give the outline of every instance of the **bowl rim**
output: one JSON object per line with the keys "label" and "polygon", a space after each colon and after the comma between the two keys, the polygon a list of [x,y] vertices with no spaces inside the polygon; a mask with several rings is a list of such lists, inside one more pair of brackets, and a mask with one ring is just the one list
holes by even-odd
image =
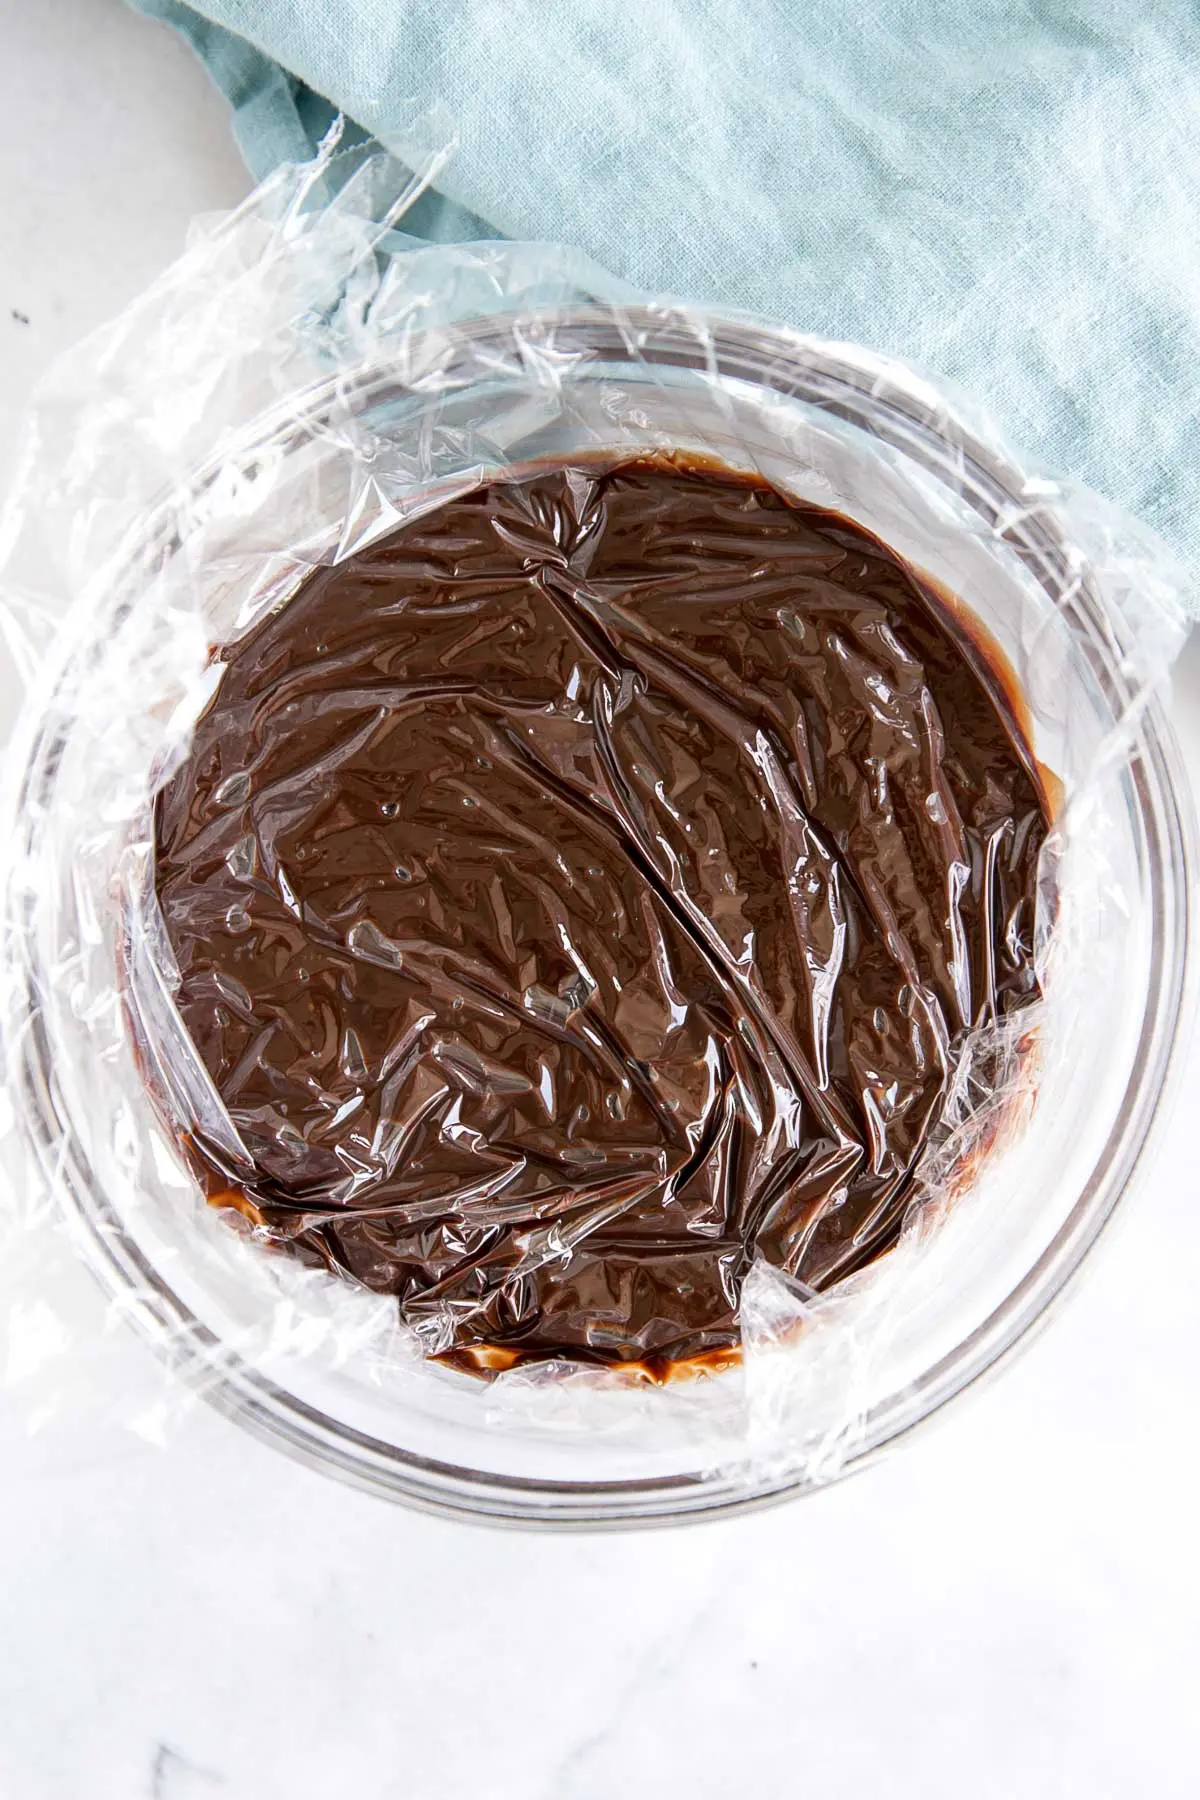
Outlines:
{"label": "bowl rim", "polygon": [[[308,1466],[317,1466],[369,1492],[430,1511],[483,1522],[562,1528],[642,1527],[760,1507],[827,1484],[830,1476],[789,1472],[755,1482],[702,1470],[600,1483],[544,1479],[477,1470],[406,1451],[326,1415],[241,1359],[197,1318],[145,1258],[97,1181],[55,1090],[52,1048],[37,1001],[39,970],[25,961],[8,1066],[21,1097],[18,1121],[84,1260],[110,1296],[137,1296],[133,1322],[177,1375],[223,1413]],[[645,307],[579,306],[488,315],[453,328],[463,366],[477,368],[479,349],[551,329],[557,349],[575,351],[600,367],[635,360],[751,383],[857,424],[936,474],[944,468],[945,420],[953,419],[956,478],[982,520],[1007,540],[1069,620],[1104,693],[1129,698],[1128,675],[1112,619],[1080,569],[1051,504],[1017,502],[1025,479],[1006,453],[983,441],[903,364],[869,352],[731,314]],[[1194,862],[1195,825],[1190,789],[1163,700],[1152,694],[1142,709],[1128,764],[1152,909],[1152,946],[1145,1007],[1131,1076],[1108,1138],[1070,1212],[1035,1262],[987,1317],[911,1384],[873,1408],[836,1478],[856,1472],[1008,1360],[1049,1318],[1128,1189],[1162,1119],[1194,999],[1196,960],[1191,944],[1190,870]],[[255,447],[287,430],[305,436],[325,408],[355,392],[375,406],[390,387],[398,398],[411,391],[386,363],[377,361],[320,382],[252,423],[235,454],[251,459]],[[33,720],[19,800],[18,842],[33,843],[38,813],[50,803],[64,732],[52,724],[52,699],[44,718]],[[173,510],[170,498],[139,527],[140,547],[170,548]],[[195,478],[196,493],[231,459],[228,447]],[[23,946],[32,940],[19,915],[12,937]]]}

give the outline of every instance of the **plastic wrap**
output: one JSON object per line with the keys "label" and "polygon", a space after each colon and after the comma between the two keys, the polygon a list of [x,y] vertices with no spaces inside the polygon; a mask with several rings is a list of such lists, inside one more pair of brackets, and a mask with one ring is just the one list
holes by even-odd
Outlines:
{"label": "plastic wrap", "polygon": [[[337,158],[275,178],[232,217],[198,233],[185,256],[139,304],[60,366],[42,392],[1,539],[7,626],[28,692],[10,761],[2,1018],[11,1106],[35,1167],[6,1204],[9,1276],[65,1227],[110,1294],[110,1316],[138,1324],[185,1380],[153,1412],[159,1432],[197,1389],[269,1437],[375,1488],[461,1509],[544,1519],[672,1516],[829,1479],[929,1412],[1019,1338],[1067,1279],[1123,1190],[1153,1120],[1185,1000],[1187,826],[1156,690],[1183,635],[1179,579],[1158,545],[1098,501],[1021,469],[986,425],[924,378],[856,348],[632,296],[567,252],[539,245],[408,246],[397,231],[406,183],[385,157]],[[1035,1008],[980,1021],[955,1044],[950,1104],[921,1164],[894,1248],[820,1294],[760,1259],[740,1290],[741,1359],[701,1379],[640,1386],[619,1370],[552,1360],[512,1367],[488,1383],[431,1362],[390,1299],[265,1247],[250,1211],[236,1230],[205,1201],[170,1119],[229,1124],[177,1015],[178,976],[154,897],[153,802],[181,765],[222,672],[215,655],[288,600],[309,576],[487,481],[554,461],[615,462],[640,456],[709,458],[860,523],[948,594],[1009,667],[1058,805],[1040,859]],[[32,1419],[80,1349],[76,1320],[40,1295],[33,1273],[11,1292],[7,1352],[12,1394],[37,1392]],[[124,1385],[104,1397],[113,1418],[145,1420],[147,1400]],[[245,1150],[230,1126],[230,1166]]]}

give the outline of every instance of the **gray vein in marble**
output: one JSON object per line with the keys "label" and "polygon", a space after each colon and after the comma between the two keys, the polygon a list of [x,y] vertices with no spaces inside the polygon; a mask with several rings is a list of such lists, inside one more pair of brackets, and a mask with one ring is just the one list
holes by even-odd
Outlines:
{"label": "gray vein in marble", "polygon": [[225,1778],[221,1774],[193,1761],[165,1742],[159,1742],[156,1746],[150,1769],[149,1800],[187,1800],[193,1796],[197,1799],[201,1792],[226,1786]]}
{"label": "gray vein in marble", "polygon": [[677,1668],[681,1650],[719,1609],[728,1583],[721,1582],[678,1628],[671,1627],[647,1646],[616,1693],[604,1721],[569,1749],[552,1767],[538,1800],[590,1800],[589,1791],[578,1786],[596,1756],[610,1741],[643,1692],[647,1691],[669,1671]]}

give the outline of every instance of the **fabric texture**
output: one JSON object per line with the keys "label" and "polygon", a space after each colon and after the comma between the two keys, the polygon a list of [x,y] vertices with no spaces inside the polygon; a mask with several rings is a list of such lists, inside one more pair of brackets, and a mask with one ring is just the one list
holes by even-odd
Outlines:
{"label": "fabric texture", "polygon": [[796,326],[897,353],[953,380],[986,404],[1015,442],[1137,511],[1186,553],[1200,548],[1200,38],[1194,0],[1136,7],[1114,0],[710,0],[308,0],[133,0],[186,33],[233,105],[239,142],[254,174],[310,152],[338,108],[407,162],[419,155],[414,119],[439,102],[455,125],[458,151],[406,229],[434,237],[495,235],[568,241],[642,289],[750,309]]}

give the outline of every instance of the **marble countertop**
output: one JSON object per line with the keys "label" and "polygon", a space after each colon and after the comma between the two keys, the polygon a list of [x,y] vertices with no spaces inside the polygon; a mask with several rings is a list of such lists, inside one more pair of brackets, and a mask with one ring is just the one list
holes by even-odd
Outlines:
{"label": "marble countertop", "polygon": [[[1200,1201],[1190,1099],[1175,1115],[1135,1196],[1060,1316],[1015,1365],[900,1453],[847,1484],[769,1512],[671,1532],[554,1538],[447,1523],[386,1506],[293,1465],[199,1405],[165,1447],[79,1422],[29,1438],[0,1431],[0,1800],[610,1800],[619,1792],[703,1800],[920,1796],[920,1800],[1170,1800],[1194,1793],[1200,1558],[1196,1550]],[[218,102],[173,37],[110,0],[0,1],[0,112],[7,124],[0,178],[0,480],[10,466],[18,413],[37,374],[56,351],[114,310],[180,248],[189,216],[234,203],[247,185]],[[1175,708],[1192,770],[1200,780],[1200,645],[1182,663]],[[68,1267],[58,1277],[82,1315],[99,1304],[85,1277]]]}

